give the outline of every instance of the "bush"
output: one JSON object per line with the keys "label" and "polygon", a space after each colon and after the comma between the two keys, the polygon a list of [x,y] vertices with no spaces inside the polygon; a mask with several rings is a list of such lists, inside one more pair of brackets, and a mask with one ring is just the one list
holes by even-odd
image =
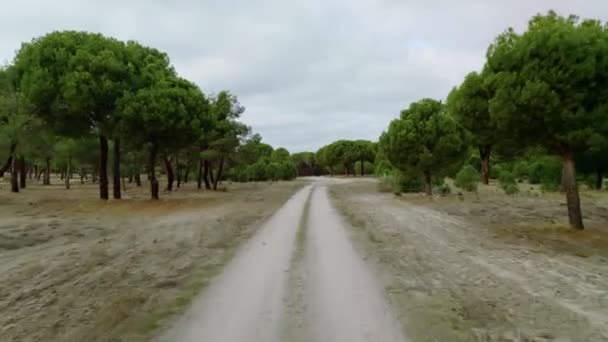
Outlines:
{"label": "bush", "polygon": [[455,183],[456,186],[466,191],[471,192],[477,191],[478,184],[480,176],[476,169],[472,165],[466,164],[458,173],[456,176]]}
{"label": "bush", "polygon": [[292,180],[296,178],[298,173],[296,167],[294,163],[290,161],[287,161],[280,164],[280,179],[283,180]]}
{"label": "bush", "polygon": [[496,165],[491,168],[490,174],[491,173],[490,177],[493,179],[499,179],[501,174],[503,170],[503,166],[502,166],[499,164]]}
{"label": "bush", "polygon": [[516,180],[522,181],[528,176],[530,172],[530,168],[529,164],[525,161],[522,160],[515,163],[513,169],[513,175],[518,179]]}
{"label": "bush", "polygon": [[281,169],[281,164],[276,162],[271,162],[273,163],[269,163],[266,167],[265,176],[267,180],[277,181],[277,180],[281,179],[282,174]]}
{"label": "bush", "polygon": [[421,192],[423,188],[423,183],[421,178],[419,175],[404,173],[399,173],[397,180],[397,187],[399,192],[412,193]]}
{"label": "bush", "polygon": [[262,162],[259,161],[254,164],[248,166],[247,169],[247,175],[248,181],[262,181],[266,180],[266,164]]}
{"label": "bush", "polygon": [[561,181],[561,165],[560,161],[556,158],[552,157],[543,157],[538,160],[530,165],[528,179],[531,184],[541,184],[548,189],[553,188],[559,188]]}
{"label": "bush", "polygon": [[506,194],[510,195],[519,192],[519,191],[515,177],[511,172],[505,170],[501,172],[501,175],[499,179],[500,187],[504,190]]}

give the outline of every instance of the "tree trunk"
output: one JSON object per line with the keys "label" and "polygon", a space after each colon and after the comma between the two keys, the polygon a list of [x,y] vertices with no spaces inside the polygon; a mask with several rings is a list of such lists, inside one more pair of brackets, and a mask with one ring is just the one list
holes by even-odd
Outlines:
{"label": "tree trunk", "polygon": [[426,195],[431,196],[432,196],[432,184],[431,173],[427,171],[425,173],[424,171],[425,185],[425,189]]}
{"label": "tree trunk", "polygon": [[483,184],[488,185],[489,183],[490,176],[491,170],[490,162],[491,150],[491,146],[484,146],[479,148],[480,155],[481,169],[481,180]]}
{"label": "tree trunk", "polygon": [[125,191],[126,191],[126,181],[124,176],[121,177],[122,181],[122,190]]}
{"label": "tree trunk", "polygon": [[178,157],[176,155],[176,169],[177,187],[178,189],[181,187],[182,175],[182,167],[180,166]]}
{"label": "tree trunk", "polygon": [[16,143],[11,143],[9,150],[9,156],[6,161],[4,165],[0,168],[0,177],[3,177],[4,175],[12,166],[13,155],[14,155],[17,145]]}
{"label": "tree trunk", "polygon": [[60,180],[63,181],[65,180],[65,170],[62,170],[60,174]]}
{"label": "tree trunk", "polygon": [[175,176],[172,165],[171,159],[170,159],[166,157],[164,159],[165,169],[167,177],[167,190],[172,192],[173,188],[173,183],[175,180]]}
{"label": "tree trunk", "polygon": [[203,175],[206,189],[209,190],[211,189],[211,183],[214,183],[213,174],[211,170],[211,164],[209,160],[205,160],[204,163],[204,173]]}
{"label": "tree trunk", "polygon": [[33,179],[34,174],[35,172],[34,170],[35,166],[32,166],[29,170],[29,180],[32,181]]}
{"label": "tree trunk", "polygon": [[576,179],[574,159],[572,153],[569,151],[562,155],[562,184],[566,193],[569,220],[571,228],[580,230],[584,229],[579,194]]}
{"label": "tree trunk", "polygon": [[148,166],[150,182],[151,190],[151,198],[157,200],[159,199],[159,186],[157,178],[156,180],[155,168],[156,160],[157,148],[156,144],[152,144],[149,154],[149,159]]}
{"label": "tree trunk", "polygon": [[98,173],[99,167],[100,166],[96,165],[95,166],[92,170],[92,176],[91,174],[92,179],[92,183],[95,184],[98,182]]}
{"label": "tree trunk", "polygon": [[203,174],[203,163],[204,163],[202,159],[199,159],[197,177],[197,188],[200,190],[202,188]]}
{"label": "tree trunk", "polygon": [[361,160],[361,164],[360,168],[361,172],[361,176],[364,176],[365,174],[364,165],[365,161],[363,160]]}
{"label": "tree trunk", "polygon": [[19,177],[20,183],[20,188],[25,190],[26,186],[27,174],[25,158],[22,156],[20,157],[19,166],[19,173],[20,173]]}
{"label": "tree trunk", "polygon": [[19,192],[18,173],[18,163],[17,158],[13,157],[12,159],[11,157],[11,176],[10,180],[11,184],[11,192],[17,193]]}
{"label": "tree trunk", "polygon": [[128,177],[128,182],[129,184],[133,183],[134,177],[133,173],[130,173]]}
{"label": "tree trunk", "polygon": [[51,158],[49,157],[48,156],[45,160],[46,165],[43,182],[43,185],[49,185],[51,184],[50,179],[51,170],[50,167],[50,162]]}
{"label": "tree trunk", "polygon": [[220,159],[219,164],[218,171],[213,184],[213,189],[214,191],[217,190],[218,184],[222,177],[222,174],[224,162],[224,157],[223,155]]}
{"label": "tree trunk", "polygon": [[83,184],[84,184],[85,172],[84,168],[82,166],[80,169],[80,183]]}
{"label": "tree trunk", "polygon": [[188,160],[185,167],[183,181],[184,183],[188,183],[189,179],[189,173],[191,166],[189,158]]}
{"label": "tree trunk", "polygon": [[100,199],[105,200],[109,200],[108,174],[107,170],[108,154],[108,141],[106,137],[102,135],[99,136],[100,150],[100,154],[98,174],[99,179]]}
{"label": "tree trunk", "polygon": [[603,170],[599,169],[596,172],[596,180],[595,189],[597,190],[601,190],[603,186]]}
{"label": "tree trunk", "polygon": [[70,176],[69,178],[70,170],[71,159],[72,158],[68,157],[67,162],[66,174],[67,176],[65,178],[65,185],[66,189],[70,189]]}
{"label": "tree trunk", "polygon": [[135,175],[135,178],[136,186],[139,187],[142,185],[141,180],[141,178],[139,173],[138,171]]}
{"label": "tree trunk", "polygon": [[120,163],[120,159],[121,155],[120,148],[120,142],[119,138],[114,140],[113,163],[112,173],[113,175],[113,199],[121,199],[121,184]]}

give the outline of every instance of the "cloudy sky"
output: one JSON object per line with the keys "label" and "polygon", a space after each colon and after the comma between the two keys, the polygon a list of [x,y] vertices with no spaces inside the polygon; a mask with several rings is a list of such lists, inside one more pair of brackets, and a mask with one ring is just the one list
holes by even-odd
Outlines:
{"label": "cloudy sky", "polygon": [[515,0],[505,1],[483,0],[230,0],[109,0],[101,1],[69,0],[21,0],[4,2],[0,11],[0,61],[10,61],[21,42],[54,30],[74,29],[99,32],[124,40],[133,39],[167,52],[181,75],[198,83],[207,94],[225,89],[233,90],[247,110],[242,119],[274,146],[284,146],[293,151],[313,150],[337,139],[376,139],[392,118],[411,102],[427,96],[443,100],[451,88],[459,83],[467,72],[481,68],[486,48],[495,36],[510,26],[522,30],[532,15],[554,9],[561,13],[608,20],[608,0]]}

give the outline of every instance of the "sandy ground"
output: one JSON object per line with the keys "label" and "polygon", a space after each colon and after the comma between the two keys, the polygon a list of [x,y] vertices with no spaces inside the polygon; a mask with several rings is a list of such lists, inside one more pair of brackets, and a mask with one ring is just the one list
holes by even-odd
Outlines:
{"label": "sandy ground", "polygon": [[68,192],[59,185],[47,187],[32,186],[19,194],[10,194],[4,185],[0,194],[0,341],[146,341],[161,326],[169,322],[171,317],[184,311],[188,304],[230,260],[238,246],[254,234],[263,222],[301,186],[303,182],[227,185],[228,192],[197,192],[191,183],[175,192],[161,194],[161,202],[147,201],[147,188],[128,187],[124,200],[105,203],[98,200],[95,186],[74,184]]}
{"label": "sandy ground", "polygon": [[297,193],[268,221],[260,231],[236,256],[224,272],[194,304],[188,312],[175,326],[160,337],[159,341],[217,341],[226,342],[249,341],[253,342],[294,341],[354,342],[363,341],[403,341],[399,328],[391,313],[383,295],[382,287],[372,272],[355,251],[347,235],[342,221],[330,204],[325,183],[322,179]]}
{"label": "sandy ground", "polygon": [[387,296],[404,330],[411,341],[608,341],[608,333],[608,216],[606,196],[595,193],[582,193],[588,231],[575,233],[566,228],[565,208],[560,194],[523,193],[514,197],[503,195],[491,188],[480,190],[480,194],[451,195],[431,201],[418,195],[395,196],[377,193],[373,184],[360,182],[342,183],[331,187],[331,192],[337,206],[352,224],[357,246],[381,272]]}
{"label": "sandy ground", "polygon": [[383,295],[383,289],[375,274],[371,271],[354,249],[347,235],[342,218],[337,213],[330,202],[325,184],[316,187],[312,196],[308,224],[307,266],[308,286],[310,295],[308,310],[313,321],[312,332],[315,341],[353,342],[376,341],[390,342],[405,341]]}

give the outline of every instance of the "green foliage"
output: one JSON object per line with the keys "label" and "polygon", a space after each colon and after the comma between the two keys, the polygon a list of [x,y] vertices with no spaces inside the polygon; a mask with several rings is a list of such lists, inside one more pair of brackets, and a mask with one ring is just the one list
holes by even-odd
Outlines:
{"label": "green foliage", "polygon": [[276,181],[281,179],[282,177],[282,169],[281,171],[282,166],[280,163],[276,162],[270,162],[266,167],[266,169],[265,178],[269,180]]}
{"label": "green foliage", "polygon": [[422,191],[423,185],[423,181],[419,175],[406,172],[398,172],[396,176],[397,183],[397,187],[399,192],[408,193],[414,193]]}
{"label": "green foliage", "polygon": [[118,130],[122,135],[129,136],[132,143],[147,144],[165,148],[181,148],[197,142],[203,130],[209,122],[209,102],[197,86],[183,79],[174,78],[160,81],[154,87],[142,89],[135,93],[125,95],[119,102],[119,111]]}
{"label": "green foliage", "polygon": [[280,164],[281,176],[281,180],[292,180],[296,178],[297,176],[297,170],[293,162],[289,161],[285,161]]}
{"label": "green foliage", "polygon": [[515,177],[511,172],[505,170],[501,172],[499,179],[499,183],[501,188],[505,191],[505,193],[510,195],[519,192],[519,191]]}
{"label": "green foliage", "polygon": [[525,178],[529,176],[530,172],[530,165],[524,160],[520,160],[516,162],[515,163],[513,167],[513,174],[519,181],[523,181]]}
{"label": "green foliage", "polygon": [[531,20],[527,31],[520,35],[511,30],[498,37],[495,43],[488,52],[488,68],[493,74],[492,84],[496,87],[496,95],[490,102],[490,111],[497,121],[500,127],[506,130],[514,140],[527,145],[538,143],[542,144],[556,153],[586,150],[590,144],[590,139],[606,140],[602,126],[596,123],[608,121],[608,111],[604,110],[608,71],[608,63],[605,58],[608,53],[608,46],[605,29],[600,22],[587,20],[581,22],[575,17],[564,18],[550,11],[547,15],[537,15]]}
{"label": "green foliage", "polygon": [[262,161],[258,161],[258,162],[248,166],[246,170],[247,174],[247,181],[263,181],[267,179],[267,168],[266,164]]}
{"label": "green foliage", "polygon": [[561,163],[557,158],[548,156],[542,157],[530,165],[528,179],[529,183],[534,184],[542,184],[548,189],[557,188],[561,182]]}
{"label": "green foliage", "polygon": [[446,114],[441,103],[430,99],[424,99],[410,105],[409,109],[402,111],[400,119],[393,120],[389,126],[388,131],[382,134],[379,145],[382,152],[393,165],[402,171],[435,174],[440,174],[454,164],[464,160],[468,150],[464,132],[452,117]]}
{"label": "green foliage", "polygon": [[460,188],[466,191],[471,192],[477,191],[479,179],[479,173],[471,165],[467,164],[460,170],[456,176],[455,181],[455,185]]}
{"label": "green foliage", "polygon": [[494,164],[491,169],[491,178],[495,179],[499,179],[502,172],[504,171],[508,172],[512,172],[510,167],[508,163],[501,163],[497,164]]}
{"label": "green foliage", "polygon": [[272,152],[270,160],[272,161],[270,162],[276,162],[281,163],[289,160],[290,155],[288,151],[284,148],[278,148]]}

